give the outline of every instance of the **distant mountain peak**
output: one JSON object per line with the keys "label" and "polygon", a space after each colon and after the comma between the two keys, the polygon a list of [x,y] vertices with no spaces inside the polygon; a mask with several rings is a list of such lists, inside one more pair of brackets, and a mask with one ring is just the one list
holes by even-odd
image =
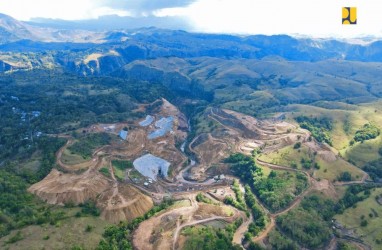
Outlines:
{"label": "distant mountain peak", "polygon": [[35,40],[36,38],[31,31],[29,25],[17,20],[10,16],[0,13],[0,25],[1,35],[0,40],[2,43],[15,41],[25,39]]}
{"label": "distant mountain peak", "polygon": [[14,18],[8,15],[1,13],[0,14],[0,18],[3,18],[14,19]]}
{"label": "distant mountain peak", "polygon": [[50,28],[44,27],[40,27],[26,22],[20,21],[12,17],[5,14],[0,13],[0,44],[3,44],[15,42],[23,40],[28,40],[42,42],[62,42],[95,43],[99,43],[99,41],[103,41],[104,35],[96,32],[86,31],[67,30]]}
{"label": "distant mountain peak", "polygon": [[0,13],[0,26],[8,30],[12,30],[16,28],[21,28],[26,26],[21,22],[17,20],[10,16]]}

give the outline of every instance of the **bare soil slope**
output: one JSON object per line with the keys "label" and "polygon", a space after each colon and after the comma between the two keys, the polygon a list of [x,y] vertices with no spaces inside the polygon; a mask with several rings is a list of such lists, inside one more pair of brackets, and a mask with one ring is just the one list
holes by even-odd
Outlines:
{"label": "bare soil slope", "polygon": [[111,183],[106,177],[97,172],[86,172],[80,175],[63,173],[55,169],[53,169],[49,175],[40,182],[33,185],[28,189],[28,191],[35,194],[45,201],[50,204],[57,204],[62,205],[66,203],[72,202],[76,204],[84,203],[86,201],[90,199],[95,199],[97,195],[103,192],[110,187]]}
{"label": "bare soil slope", "polygon": [[117,223],[121,221],[131,220],[144,214],[152,208],[153,204],[152,200],[148,196],[144,195],[132,186],[126,185],[119,185],[117,194],[114,194],[113,190],[109,190],[101,194],[98,200],[97,205],[102,208],[101,218],[102,218],[110,222]]}

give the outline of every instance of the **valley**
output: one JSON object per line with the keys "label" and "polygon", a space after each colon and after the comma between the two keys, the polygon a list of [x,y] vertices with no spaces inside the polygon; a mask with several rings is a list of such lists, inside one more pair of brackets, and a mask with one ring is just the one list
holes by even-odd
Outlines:
{"label": "valley", "polygon": [[0,249],[95,249],[99,250],[124,249],[220,249],[333,249],[380,249],[382,244],[381,215],[382,179],[382,135],[381,42],[372,40],[357,43],[344,40],[300,38],[283,35],[266,36],[260,35],[241,36],[197,33],[153,28],[105,31],[61,30],[18,21],[5,15],[0,16]]}

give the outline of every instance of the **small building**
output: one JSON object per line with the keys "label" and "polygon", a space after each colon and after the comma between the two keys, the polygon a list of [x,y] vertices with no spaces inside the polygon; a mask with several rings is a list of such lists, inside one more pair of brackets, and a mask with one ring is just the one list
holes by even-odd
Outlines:
{"label": "small building", "polygon": [[32,116],[36,117],[36,118],[40,116],[41,114],[41,112],[39,111],[32,111]]}
{"label": "small building", "polygon": [[124,130],[121,130],[119,133],[119,137],[124,140],[126,140],[128,135],[128,131]]}
{"label": "small building", "polygon": [[111,125],[107,126],[105,126],[101,127],[106,131],[104,132],[114,132],[115,130],[115,125]]}
{"label": "small building", "polygon": [[139,121],[139,125],[143,127],[147,127],[147,126],[151,125],[154,120],[154,117],[150,115],[147,115],[145,119],[146,120],[144,120],[140,122]]}

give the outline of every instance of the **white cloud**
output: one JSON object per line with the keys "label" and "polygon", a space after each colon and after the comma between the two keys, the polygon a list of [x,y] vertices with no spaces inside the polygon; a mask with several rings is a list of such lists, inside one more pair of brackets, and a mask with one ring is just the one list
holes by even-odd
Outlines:
{"label": "white cloud", "polygon": [[105,6],[100,6],[98,1],[90,0],[35,0],[31,1],[25,0],[1,0],[0,5],[0,12],[11,16],[20,20],[29,20],[35,17],[52,18],[56,19],[75,20],[97,18],[103,15],[110,15],[114,14],[124,16],[130,15],[129,11],[115,9]]}
{"label": "white cloud", "polygon": [[[265,34],[269,35],[276,34],[299,34],[310,35],[318,37],[349,37],[369,35],[373,35],[380,36],[382,28],[382,17],[379,13],[382,8],[382,2],[374,0],[365,0],[361,1],[351,0],[347,1],[341,0],[339,1],[327,0],[223,0],[199,0],[186,8],[182,8],[164,9],[156,12],[159,16],[173,15],[183,15],[188,16],[191,21],[195,31],[199,31],[219,33]],[[358,8],[358,24],[345,26],[341,24],[341,8],[347,6],[354,6]]]}
{"label": "white cloud", "polygon": [[110,15],[126,16],[133,16],[132,13],[128,11],[122,10],[113,9],[109,7],[99,7],[101,8],[96,8],[91,11],[90,12],[91,17],[88,18],[97,18],[101,16]]}
{"label": "white cloud", "polygon": [[[10,15],[18,19],[25,20],[35,17],[53,18],[70,20],[94,18],[104,15],[116,14],[122,16],[149,16],[153,14],[157,16],[179,16],[189,20],[194,31],[221,33],[264,34],[293,34],[312,35],[318,37],[351,37],[369,35],[380,36],[382,29],[382,16],[380,12],[382,5],[381,0],[258,0],[150,0],[32,0],[0,0],[0,12]],[[341,10],[342,6],[358,6],[358,24],[343,26],[341,22]]]}

